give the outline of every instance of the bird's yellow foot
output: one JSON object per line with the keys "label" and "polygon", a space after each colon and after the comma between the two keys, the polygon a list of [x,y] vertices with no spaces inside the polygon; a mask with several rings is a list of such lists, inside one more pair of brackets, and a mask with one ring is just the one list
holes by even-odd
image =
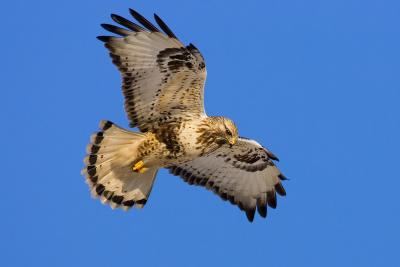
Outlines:
{"label": "bird's yellow foot", "polygon": [[136,172],[140,173],[144,173],[148,168],[147,169],[144,165],[144,162],[141,160],[137,162],[132,168],[133,171]]}

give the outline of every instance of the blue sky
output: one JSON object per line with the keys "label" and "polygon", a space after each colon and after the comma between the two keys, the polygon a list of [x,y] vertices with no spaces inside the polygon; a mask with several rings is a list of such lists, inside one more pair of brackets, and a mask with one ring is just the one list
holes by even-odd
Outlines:
{"label": "blue sky", "polygon": [[[400,143],[400,2],[387,0],[283,1],[126,1],[16,1],[3,2],[0,21],[2,25],[0,79],[2,86],[0,107],[2,151],[2,208],[0,253],[3,266],[318,266],[400,266],[398,251],[400,239],[399,159]],[[86,145],[101,119],[109,119],[124,127],[128,125],[123,109],[119,75],[102,44],[94,38],[105,33],[98,24],[111,21],[108,14],[115,13],[128,17],[128,8],[134,8],[149,18],[156,11],[185,43],[193,42],[205,56],[208,72],[205,100],[208,114],[229,116],[237,123],[241,135],[254,138],[280,156],[279,168],[291,179],[284,183],[288,196],[278,199],[278,209],[271,211],[265,221],[258,216],[251,225],[238,209],[202,188],[191,186],[161,170],[145,209],[128,212],[113,210],[90,197],[87,186],[80,174]]]}

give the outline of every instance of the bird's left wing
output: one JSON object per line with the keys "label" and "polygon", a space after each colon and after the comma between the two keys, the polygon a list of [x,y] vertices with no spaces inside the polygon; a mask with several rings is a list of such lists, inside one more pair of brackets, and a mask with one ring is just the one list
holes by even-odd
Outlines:
{"label": "bird's left wing", "polygon": [[184,46],[162,20],[155,14],[155,20],[163,32],[134,10],[130,10],[131,14],[143,27],[115,14],[111,15],[112,19],[125,28],[107,24],[102,24],[103,28],[120,36],[101,36],[97,38],[104,42],[106,47],[109,51],[114,63],[120,71],[123,79],[122,89],[125,97],[125,110],[129,118],[131,127],[138,127],[142,131],[152,130],[162,123],[174,121],[183,121],[187,119],[196,118],[204,114],[203,97],[203,89],[206,76],[206,70],[204,60],[198,49],[193,45]]}
{"label": "bird's left wing", "polygon": [[204,186],[219,195],[224,200],[228,200],[233,204],[238,205],[241,210],[245,211],[249,221],[253,221],[256,208],[262,217],[266,217],[267,213],[267,205],[275,209],[277,203],[276,193],[283,196],[287,195],[281,183],[285,178],[272,161],[278,159],[269,151],[253,140],[239,138],[238,142],[232,147],[225,145],[205,156],[200,157],[194,160],[171,167],[170,172],[175,175],[181,176],[187,183]]}

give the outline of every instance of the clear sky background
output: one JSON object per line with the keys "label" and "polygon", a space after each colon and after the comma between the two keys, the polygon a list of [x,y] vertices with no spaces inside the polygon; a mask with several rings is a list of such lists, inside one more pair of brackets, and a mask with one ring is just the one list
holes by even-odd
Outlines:
{"label": "clear sky background", "polygon": [[[155,1],[151,0],[85,1],[16,0],[1,2],[1,76],[1,184],[0,257],[2,266],[325,266],[399,266],[400,226],[399,170],[400,130],[400,2],[395,0],[225,1]],[[101,119],[108,119],[125,127],[129,126],[123,110],[119,75],[103,46],[95,37],[105,33],[98,24],[111,21],[108,14],[115,13],[128,17],[130,6],[150,18],[154,12],[159,14],[185,43],[192,42],[200,49],[206,60],[208,72],[205,99],[208,114],[229,116],[237,123],[241,135],[254,138],[280,156],[279,168],[291,179],[284,183],[288,196],[278,199],[278,209],[269,211],[266,221],[257,215],[253,223],[248,222],[243,212],[202,188],[190,186],[163,170],[159,174],[145,209],[126,212],[112,209],[91,198],[81,173],[86,145]]]}

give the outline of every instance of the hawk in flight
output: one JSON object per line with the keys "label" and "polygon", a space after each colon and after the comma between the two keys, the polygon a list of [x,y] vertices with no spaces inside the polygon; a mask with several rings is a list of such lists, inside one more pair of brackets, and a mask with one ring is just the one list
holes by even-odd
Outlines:
{"label": "hawk in flight", "polygon": [[267,206],[275,208],[277,204],[276,193],[282,196],[286,194],[281,182],[285,178],[272,161],[278,160],[275,155],[255,141],[238,136],[238,129],[229,118],[218,116],[207,116],[204,110],[204,85],[207,71],[203,57],[198,49],[192,44],[185,46],[158,16],[154,15],[158,28],[134,10],[130,9],[130,13],[138,24],[112,13],[111,18],[122,27],[106,24],[100,26],[117,36],[99,36],[98,39],[104,43],[109,52],[113,62],[122,74],[122,89],[125,101],[124,105],[131,127],[137,127],[141,132],[132,132],[124,129],[109,121],[101,121],[99,131],[91,136],[91,142],[87,148],[87,155],[84,160],[86,166],[82,171],[90,187],[92,194],[114,208],[119,207],[126,210],[132,207],[142,208],[146,203],[152,188],[157,172],[161,168],[167,168],[174,175],[181,176],[186,183],[202,186],[219,195],[223,200],[227,200],[244,211],[249,221],[253,221],[256,209],[263,218],[267,216]]}

